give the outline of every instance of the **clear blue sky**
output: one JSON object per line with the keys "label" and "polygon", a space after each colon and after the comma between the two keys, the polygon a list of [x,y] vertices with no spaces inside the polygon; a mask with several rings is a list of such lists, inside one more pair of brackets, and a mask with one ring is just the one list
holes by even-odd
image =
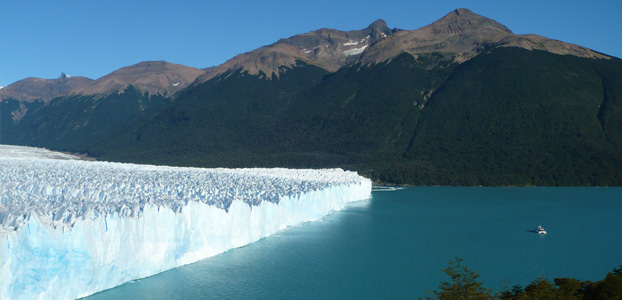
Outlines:
{"label": "clear blue sky", "polygon": [[27,77],[56,78],[62,72],[96,79],[122,67],[148,60],[163,60],[199,68],[221,64],[236,55],[274,42],[281,38],[322,28],[345,30],[363,29],[378,18],[384,19],[390,28],[416,29],[429,24],[455,9],[463,7],[502,23],[517,34],[533,33],[583,46],[617,57],[622,57],[622,1],[545,0],[495,1],[438,0],[372,1],[368,0],[350,1],[321,0],[309,1],[240,1],[236,0],[200,1],[170,1],[146,0],[124,1],[60,0],[0,0],[0,87]]}

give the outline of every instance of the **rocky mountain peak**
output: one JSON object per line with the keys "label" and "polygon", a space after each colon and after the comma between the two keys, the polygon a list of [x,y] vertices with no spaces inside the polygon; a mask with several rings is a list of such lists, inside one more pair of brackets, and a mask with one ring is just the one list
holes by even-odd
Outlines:
{"label": "rocky mountain peak", "polygon": [[468,16],[477,15],[470,10],[466,8],[460,8],[456,9],[447,15],[455,15],[457,16],[464,15]]}
{"label": "rocky mountain peak", "polygon": [[446,35],[449,34],[459,34],[463,32],[485,31],[500,32],[506,34],[512,34],[512,31],[505,26],[493,20],[474,13],[468,9],[464,8],[458,8],[437,21],[427,26],[434,34]]}
{"label": "rocky mountain peak", "polygon": [[63,79],[70,78],[71,76],[63,72],[58,78],[59,79]]}
{"label": "rocky mountain peak", "polygon": [[370,32],[369,33],[370,38],[374,41],[381,39],[388,36],[392,34],[391,30],[387,25],[385,21],[381,19],[378,19],[367,27],[367,28]]}
{"label": "rocky mountain peak", "polygon": [[380,31],[390,30],[385,21],[381,19],[378,19],[369,25],[368,28],[374,30],[382,30]]}

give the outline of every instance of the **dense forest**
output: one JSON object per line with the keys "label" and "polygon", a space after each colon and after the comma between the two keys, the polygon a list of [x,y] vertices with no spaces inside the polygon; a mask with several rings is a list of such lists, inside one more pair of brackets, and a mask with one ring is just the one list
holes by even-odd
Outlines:
{"label": "dense forest", "polygon": [[1,102],[2,107],[0,111],[1,131],[1,142],[10,144],[36,146],[72,152],[90,153],[90,146],[107,142],[114,132],[123,128],[132,120],[141,116],[145,110],[162,104],[167,98],[161,94],[153,95],[142,93],[130,84],[122,93],[114,93],[103,96],[84,96],[58,97],[45,106],[41,100],[30,103],[21,103],[22,107],[28,110],[28,114],[16,122],[12,113],[20,107],[19,101],[9,99]]}
{"label": "dense forest", "polygon": [[622,299],[622,265],[606,274],[604,279],[594,282],[586,281],[570,278],[555,278],[553,282],[543,278],[536,279],[528,285],[524,287],[516,285],[511,288],[495,292],[489,289],[484,288],[482,282],[478,281],[479,274],[462,264],[463,260],[459,258],[455,258],[443,272],[451,278],[439,284],[439,289],[428,293],[427,300],[485,300],[489,299],[502,300],[615,300]]}

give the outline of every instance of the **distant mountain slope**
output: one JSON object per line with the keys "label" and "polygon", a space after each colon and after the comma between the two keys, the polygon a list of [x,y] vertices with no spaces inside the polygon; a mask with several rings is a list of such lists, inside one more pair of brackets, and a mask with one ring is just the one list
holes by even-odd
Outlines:
{"label": "distant mountain slope", "polygon": [[446,82],[438,89],[422,111],[410,143],[403,156],[409,161],[410,174],[394,175],[394,180],[433,184],[437,183],[461,185],[622,185],[622,102],[622,61],[618,59],[590,59],[567,55],[557,55],[537,50],[533,51],[512,47],[501,47],[483,53],[457,67]]}
{"label": "distant mountain slope", "polygon": [[[112,93],[105,96],[97,95],[56,97],[46,105],[41,102],[21,103],[12,99],[2,100],[0,114],[0,131],[1,143],[36,146],[78,152],[89,152],[89,145],[106,142],[108,137],[131,121],[147,111],[164,103],[167,99],[160,95],[147,95],[130,84],[124,91]],[[20,111],[20,107],[28,109],[28,114],[21,115],[19,119],[15,119],[15,112]]]}
{"label": "distant mountain slope", "polygon": [[130,84],[139,90],[153,95],[157,94],[168,95],[172,95],[186,87],[195,80],[198,76],[204,74],[203,70],[163,61],[149,61],[122,68],[96,80],[87,85],[82,86],[72,90],[72,94],[82,95],[109,94],[113,92],[122,91]]}
{"label": "distant mountain slope", "polygon": [[294,67],[273,80],[266,80],[257,75],[250,75],[246,72],[240,73],[231,71],[220,75],[204,83],[182,91],[175,100],[168,102],[127,126],[104,144],[95,144],[91,149],[93,155],[106,159],[160,164],[216,166],[223,164],[230,166],[253,166],[252,159],[260,153],[270,152],[275,146],[287,144],[282,138],[289,138],[288,134],[275,127],[281,125],[280,121],[289,107],[301,93],[316,85],[328,72],[321,68],[298,61]]}
{"label": "distant mountain slope", "polygon": [[41,100],[45,103],[47,103],[54,98],[65,95],[71,90],[87,85],[94,80],[84,77],[72,77],[62,73],[60,77],[56,79],[46,79],[30,77],[16,82],[10,85],[0,89],[0,100],[12,98],[20,101],[31,102],[37,100]]}
{"label": "distant mountain slope", "polygon": [[298,61],[317,66],[331,72],[335,71],[349,62],[354,61],[369,45],[390,35],[395,32],[388,28],[384,20],[377,20],[363,30],[341,31],[333,29],[322,29],[282,39],[275,43],[235,57],[223,64],[214,68],[210,68],[205,75],[201,76],[197,81],[204,82],[223,73],[236,70],[247,71],[252,75],[262,73],[270,79],[272,75],[279,76],[279,70],[286,71],[283,67],[291,67]]}
{"label": "distant mountain slope", "polygon": [[[13,126],[25,120],[25,124],[31,122],[26,116],[36,111],[35,119],[56,118],[58,123],[45,123],[58,128],[53,130],[33,124],[39,130],[39,135],[46,135],[60,128],[64,128],[78,119],[89,121],[95,115],[101,114],[98,110],[105,106],[97,101],[102,98],[126,99],[132,103],[142,102],[137,108],[129,111],[135,113],[139,113],[147,107],[149,103],[159,103],[163,101],[150,101],[150,96],[156,96],[160,98],[170,97],[190,84],[200,75],[205,73],[201,70],[163,61],[142,62],[128,67],[122,68],[96,80],[89,79],[82,77],[71,77],[63,73],[58,79],[51,80],[34,78],[27,78],[0,90],[0,100],[4,99],[5,118],[2,122],[8,124],[7,130],[14,130]],[[74,111],[72,104],[73,99],[82,103],[76,103],[76,107],[80,107],[89,102],[83,111],[78,111],[76,115],[60,117],[54,114],[62,114],[62,110],[58,109],[59,105],[70,111]],[[120,96],[131,86],[130,90],[136,93],[136,99]],[[74,129],[66,128],[70,132],[56,133],[63,135],[71,135]],[[27,141],[31,140],[22,136],[17,140]],[[25,134],[29,134],[29,126],[19,130],[26,130]],[[118,103],[118,107],[122,107],[128,103]],[[101,128],[94,128],[91,123],[91,128],[98,132]],[[54,98],[54,106],[48,107]],[[16,138],[21,134],[9,134]],[[129,117],[125,111],[122,116]],[[42,101],[42,106],[35,101]],[[80,128],[84,125],[74,125]],[[117,117],[111,116],[112,121]],[[107,124],[105,128],[112,128]]]}

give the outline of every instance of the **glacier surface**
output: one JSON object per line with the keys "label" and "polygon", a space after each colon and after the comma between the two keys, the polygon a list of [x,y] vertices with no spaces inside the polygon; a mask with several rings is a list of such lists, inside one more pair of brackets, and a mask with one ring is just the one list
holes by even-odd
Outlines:
{"label": "glacier surface", "polygon": [[209,257],[230,249],[248,244],[292,225],[319,219],[332,211],[344,208],[348,202],[369,198],[371,191],[371,182],[355,173],[336,169],[313,170],[277,169],[201,169],[84,161],[75,156],[35,148],[0,145],[0,299],[75,299],[137,279]]}

